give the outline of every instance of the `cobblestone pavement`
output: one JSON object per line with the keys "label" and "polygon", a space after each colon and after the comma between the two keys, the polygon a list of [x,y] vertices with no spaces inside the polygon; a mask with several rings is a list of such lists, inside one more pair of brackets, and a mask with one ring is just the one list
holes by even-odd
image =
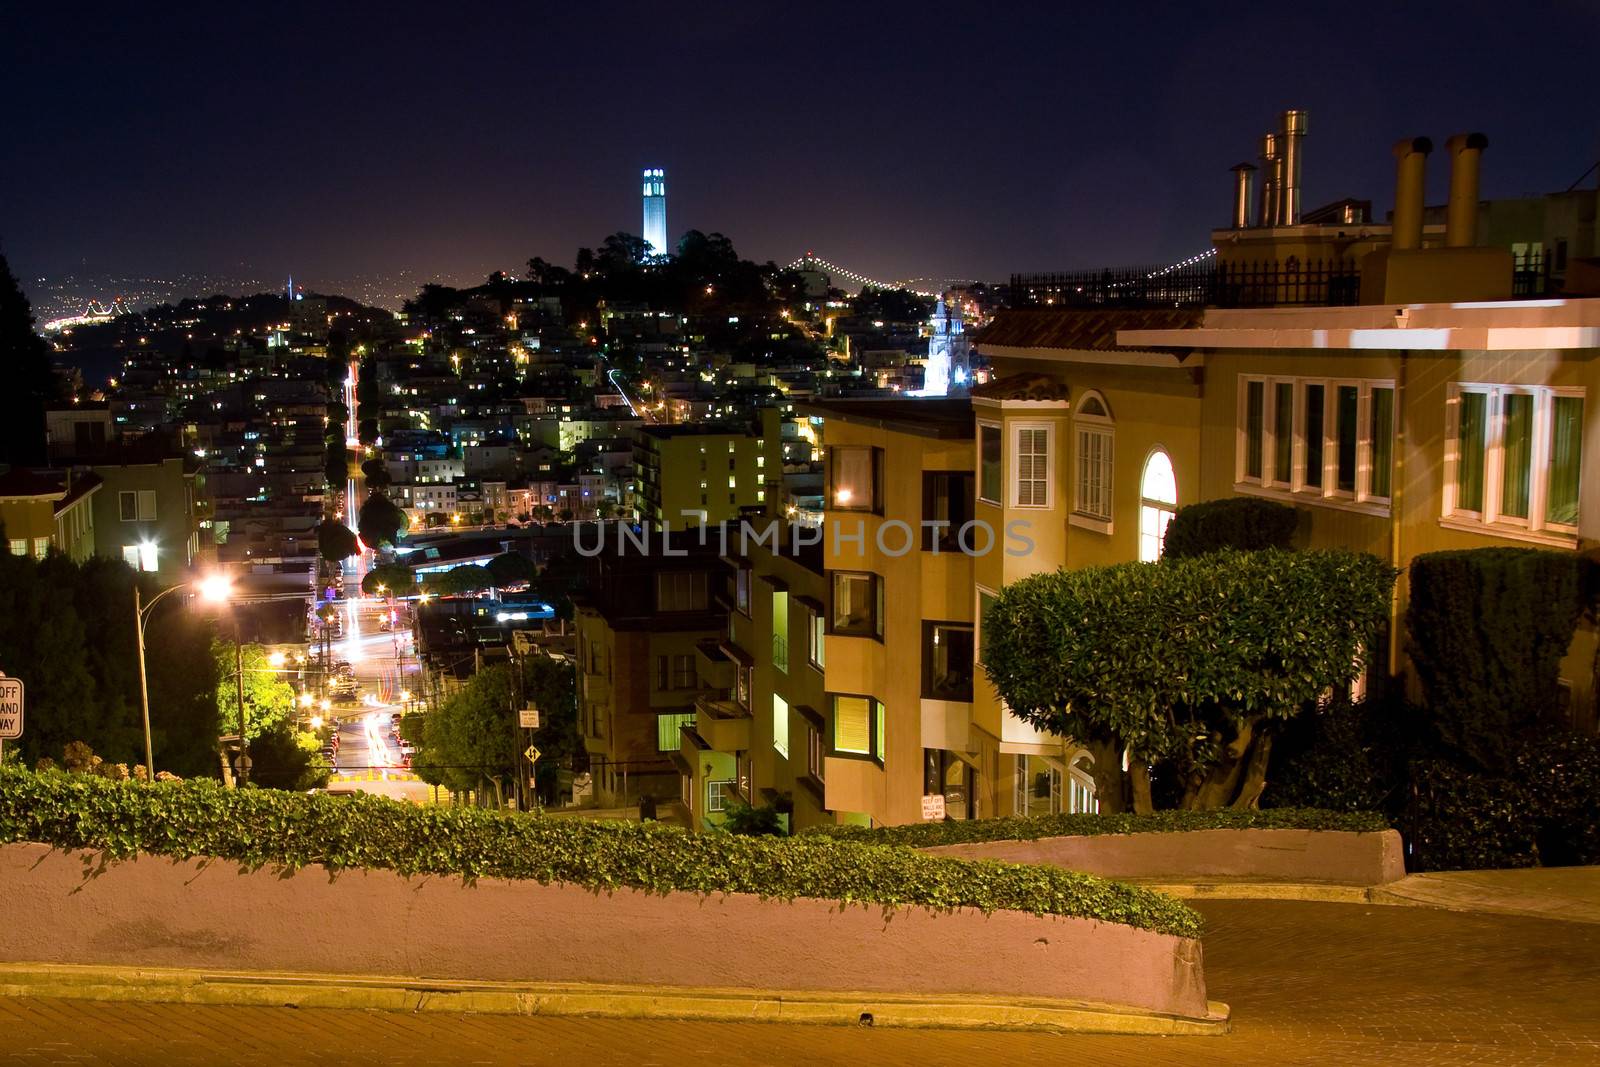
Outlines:
{"label": "cobblestone pavement", "polygon": [[1418,908],[1279,902],[1219,901],[1200,905],[1208,920],[1207,965],[1212,996],[1233,1006],[1235,1031],[1223,1038],[1168,1038],[881,1030],[747,1024],[384,1014],[364,1012],[0,999],[0,1067],[31,1064],[247,1065],[380,1063],[397,1067],[428,1064],[723,1064],[974,1065],[992,1063],[1182,1064],[1187,1065],[1392,1064],[1600,1064],[1600,926],[1535,919],[1451,913]]}

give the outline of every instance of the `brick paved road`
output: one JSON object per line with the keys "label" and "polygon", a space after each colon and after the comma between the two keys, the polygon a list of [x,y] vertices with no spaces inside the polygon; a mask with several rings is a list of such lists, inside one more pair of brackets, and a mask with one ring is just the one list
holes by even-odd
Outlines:
{"label": "brick paved road", "polygon": [[1338,1064],[1600,1064],[1600,926],[1400,908],[1278,902],[1217,901],[1200,906],[1208,917],[1207,961],[1213,995],[1233,1005],[1236,1031],[1229,1037],[1170,1039],[900,1031],[764,1025],[399,1015],[311,1010],[109,1004],[38,1000],[0,1000],[0,1066],[55,1063],[196,1065],[378,1062],[395,1067],[429,1064],[794,1064],[907,1065],[1042,1063],[1233,1065]]}

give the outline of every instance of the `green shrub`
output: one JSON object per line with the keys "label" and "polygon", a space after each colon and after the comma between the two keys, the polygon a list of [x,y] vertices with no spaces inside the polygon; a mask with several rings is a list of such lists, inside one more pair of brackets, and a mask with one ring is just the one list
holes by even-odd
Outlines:
{"label": "green shrub", "polygon": [[1417,870],[1600,864],[1600,739],[1565,732],[1509,746],[1506,773],[1500,774],[1441,759],[1419,761],[1410,769],[1413,786],[1410,802],[1399,821],[1409,845],[1411,869]]}
{"label": "green shrub", "polygon": [[559,819],[470,808],[419,807],[374,796],[335,797],[252,789],[230,790],[208,780],[148,785],[52,772],[40,774],[0,767],[0,842],[34,841],[65,849],[99,850],[112,860],[147,853],[176,858],[213,857],[255,868],[294,870],[304,866],[390,869],[404,875],[428,874],[507,878],[576,885],[600,892],[627,887],[658,893],[746,893],[774,899],[810,898],[884,906],[965,907],[1091,918],[1187,937],[1199,936],[1201,919],[1175,899],[1148,890],[1053,868],[949,859],[816,835],[792,839],[692,833],[658,824]]}
{"label": "green shrub", "polygon": [[1167,528],[1163,544],[1163,556],[1170,559],[1190,557],[1227,549],[1249,550],[1272,549],[1289,549],[1299,521],[1299,515],[1294,507],[1274,501],[1242,496],[1200,502],[1179,508]]}
{"label": "green shrub", "polygon": [[1270,809],[1168,810],[1143,814],[1073,814],[922,823],[870,828],[855,826],[825,826],[808,829],[800,838],[819,835],[838,839],[925,848],[933,846],[994,841],[1035,840],[1052,837],[1230,829],[1296,829],[1371,832],[1389,828],[1384,816],[1369,812],[1339,812],[1309,809],[1274,808]]}
{"label": "green shrub", "polygon": [[1483,769],[1502,767],[1508,741],[1532,738],[1560,707],[1559,670],[1585,606],[1585,564],[1573,554],[1533,549],[1496,548],[1432,553],[1415,557],[1410,567],[1410,596],[1407,617],[1409,652],[1442,742]]}
{"label": "green shrub", "polygon": [[1427,731],[1425,711],[1409,704],[1397,687],[1392,694],[1355,703],[1340,701],[1310,710],[1286,724],[1274,743],[1271,783],[1262,802],[1274,807],[1306,807],[1345,811],[1398,812],[1406,803],[1409,763],[1417,757]]}

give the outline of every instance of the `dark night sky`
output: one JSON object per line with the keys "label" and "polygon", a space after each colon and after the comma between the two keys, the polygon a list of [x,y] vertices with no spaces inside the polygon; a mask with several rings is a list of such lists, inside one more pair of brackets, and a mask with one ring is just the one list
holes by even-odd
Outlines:
{"label": "dark night sky", "polygon": [[[788,261],[807,249],[868,274],[1002,277],[1012,270],[1175,260],[1207,247],[1207,231],[1227,218],[1231,164],[1254,157],[1256,140],[1286,105],[1310,109],[1305,178],[1308,207],[1345,195],[1371,197],[1380,216],[1392,199],[1391,142],[1402,136],[1486,132],[1485,197],[1564,189],[1600,155],[1600,95],[1594,65],[1600,4],[1588,2],[1045,4],[574,3],[375,5],[356,15],[335,4],[126,5],[101,14],[80,3],[0,4],[0,242],[21,276],[76,269],[152,272],[250,267],[270,278],[290,269],[311,280],[404,269],[460,281],[519,266],[531,254],[570,264],[573,250],[618,229],[639,230],[638,168],[655,163],[668,168],[670,230],[723,230],[749,258]],[[1443,201],[1447,167],[1437,154],[1429,175],[1431,199]]]}

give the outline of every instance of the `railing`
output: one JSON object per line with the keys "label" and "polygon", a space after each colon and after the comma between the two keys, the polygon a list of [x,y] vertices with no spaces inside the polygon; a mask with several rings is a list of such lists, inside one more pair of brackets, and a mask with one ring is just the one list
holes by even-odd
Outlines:
{"label": "railing", "polygon": [[[1016,274],[1011,277],[1011,307],[1185,308],[1198,307],[1243,308],[1293,306],[1347,306],[1359,303],[1360,270],[1356,260],[1341,258],[1308,261],[1290,260],[1220,263],[1214,259],[1173,267],[1126,267],[1063,273]],[[1513,256],[1512,297],[1535,298],[1553,293],[1551,257],[1536,249]]]}
{"label": "railing", "polygon": [[1359,292],[1359,271],[1353,261],[1337,259],[1302,262],[1292,259],[1223,265],[1212,260],[1176,267],[1131,267],[1079,272],[1013,275],[1011,281],[1012,306],[1021,307],[1053,306],[1143,308],[1174,307],[1261,307],[1311,305],[1337,306],[1357,303]]}
{"label": "railing", "polygon": [[787,672],[789,663],[788,654],[788,643],[784,636],[777,634],[772,634],[772,657],[774,666],[781,671]]}

